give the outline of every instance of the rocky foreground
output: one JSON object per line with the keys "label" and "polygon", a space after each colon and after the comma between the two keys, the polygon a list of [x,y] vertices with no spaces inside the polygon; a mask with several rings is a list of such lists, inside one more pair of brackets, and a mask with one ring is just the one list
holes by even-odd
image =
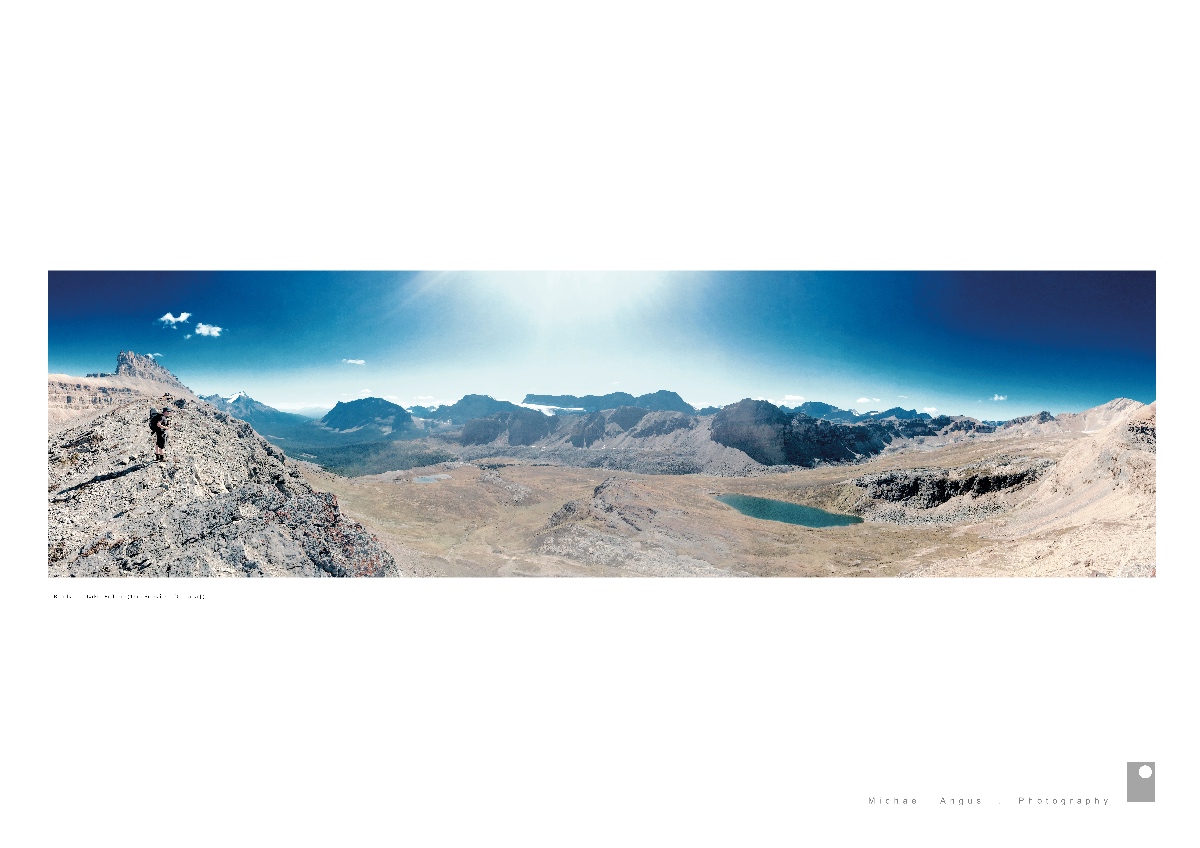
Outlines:
{"label": "rocky foreground", "polygon": [[394,560],[362,526],[342,515],[335,495],[315,491],[281,452],[241,421],[196,400],[184,398],[173,400],[173,424],[165,463],[155,462],[148,420],[152,400],[145,396],[113,404],[113,409],[51,436],[48,445],[48,558],[51,577],[144,576],[201,577],[216,576],[379,577],[394,574]]}

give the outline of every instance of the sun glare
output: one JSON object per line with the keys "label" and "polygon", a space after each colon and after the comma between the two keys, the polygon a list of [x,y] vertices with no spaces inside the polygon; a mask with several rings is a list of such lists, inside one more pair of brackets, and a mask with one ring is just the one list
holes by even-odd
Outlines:
{"label": "sun glare", "polygon": [[523,327],[540,335],[554,335],[563,330],[571,331],[643,324],[657,320],[661,313],[681,303],[681,298],[695,296],[705,279],[703,275],[676,272],[574,271],[568,272],[522,271],[451,271],[426,273],[406,283],[402,297],[401,308],[420,303],[427,306],[435,303],[445,312],[511,322],[514,329]]}
{"label": "sun glare", "polygon": [[508,272],[471,274],[471,284],[485,300],[499,301],[508,305],[539,327],[593,323],[632,318],[644,318],[661,308],[669,298],[673,285],[672,274],[657,272]]}

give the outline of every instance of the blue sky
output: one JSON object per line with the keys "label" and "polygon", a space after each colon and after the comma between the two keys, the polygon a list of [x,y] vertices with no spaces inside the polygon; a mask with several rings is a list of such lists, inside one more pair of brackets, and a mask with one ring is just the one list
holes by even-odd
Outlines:
{"label": "blue sky", "polygon": [[1078,411],[1121,396],[1149,403],[1155,396],[1155,274],[1148,272],[51,272],[49,276],[49,372],[75,374],[112,370],[119,349],[158,354],[159,361],[200,394],[244,392],[274,407],[302,411],[370,395],[407,405],[451,402],[469,392],[518,401],[527,393],[580,394],[674,390],[696,406],[762,397],[787,406],[813,399],[863,411],[899,406],[997,420],[1038,411]]}

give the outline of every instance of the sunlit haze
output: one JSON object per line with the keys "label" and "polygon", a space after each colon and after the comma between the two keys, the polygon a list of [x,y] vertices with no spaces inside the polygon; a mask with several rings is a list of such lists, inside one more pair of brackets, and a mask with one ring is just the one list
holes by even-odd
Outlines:
{"label": "sunlit haze", "polygon": [[1123,395],[1146,403],[1155,399],[1154,273],[674,272],[473,272],[240,272],[116,273],[52,272],[49,281],[49,372],[76,374],[111,370],[121,348],[151,354],[200,394],[244,392],[277,409],[313,412],[356,397],[381,396],[406,406],[447,404],[471,392],[519,402],[527,393],[576,395],[673,390],[698,408],[756,396],[786,406],[812,399],[862,411],[898,406],[999,420],[1039,411],[1077,411]]}

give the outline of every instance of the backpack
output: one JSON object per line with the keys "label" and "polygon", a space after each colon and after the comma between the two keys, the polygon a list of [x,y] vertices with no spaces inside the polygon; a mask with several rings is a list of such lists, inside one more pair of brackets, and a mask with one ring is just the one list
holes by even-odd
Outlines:
{"label": "backpack", "polygon": [[151,406],[149,422],[149,428],[151,432],[156,432],[156,426],[162,417],[162,413]]}

